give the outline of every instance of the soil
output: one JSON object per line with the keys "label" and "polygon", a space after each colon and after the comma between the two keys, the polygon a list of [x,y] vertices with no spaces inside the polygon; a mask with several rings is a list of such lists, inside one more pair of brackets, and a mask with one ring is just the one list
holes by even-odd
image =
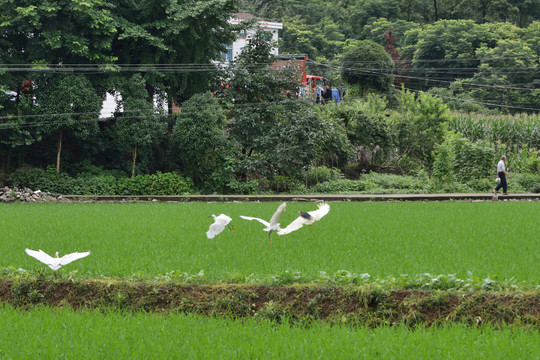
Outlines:
{"label": "soil", "polygon": [[366,286],[318,286],[306,284],[283,286],[269,286],[246,284],[228,284],[194,285],[124,280],[92,280],[76,281],[60,279],[0,280],[0,302],[25,309],[38,305],[45,305],[53,307],[69,307],[76,310],[81,308],[98,310],[109,309],[166,313],[181,312],[212,316],[265,318],[277,321],[287,318],[291,321],[306,322],[321,320],[333,323],[348,323],[353,325],[372,326],[406,324],[411,326],[424,325],[428,326],[454,322],[466,323],[472,326],[509,324],[540,329],[540,290],[507,292],[476,292],[401,290],[387,291]]}

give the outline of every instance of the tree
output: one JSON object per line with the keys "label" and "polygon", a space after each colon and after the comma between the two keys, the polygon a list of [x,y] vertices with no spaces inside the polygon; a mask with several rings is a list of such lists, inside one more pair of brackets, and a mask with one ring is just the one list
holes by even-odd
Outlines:
{"label": "tree", "polygon": [[383,46],[367,40],[363,40],[350,45],[344,52],[341,58],[341,71],[342,77],[347,83],[357,86],[361,95],[369,91],[386,92],[390,90],[394,79],[393,77],[394,63],[389,54],[384,50]]}
{"label": "tree", "polygon": [[164,120],[163,109],[155,108],[152,97],[149,96],[146,90],[146,82],[140,74],[135,74],[128,80],[123,83],[119,84],[119,91],[122,95],[122,99],[118,106],[118,111],[123,113],[117,118],[116,129],[119,137],[124,145],[131,147],[132,151],[131,172],[132,176],[135,176],[135,172],[138,154],[139,149],[148,147],[157,141],[158,137],[166,132],[166,123]]}
{"label": "tree", "polygon": [[477,51],[478,58],[482,59],[478,70],[472,78],[461,80],[461,85],[465,91],[468,91],[475,100],[483,103],[490,104],[511,112],[534,111],[540,102],[540,77],[538,56],[528,47],[526,42],[519,40],[500,39],[495,48],[480,47]]}
{"label": "tree", "polygon": [[[178,0],[170,1],[148,0],[120,0],[116,2],[108,0],[90,0],[84,1],[52,0],[48,1],[24,0],[18,1],[0,0],[0,28],[4,35],[0,43],[0,59],[3,64],[51,64],[57,66],[68,67],[72,64],[94,64],[101,69],[105,67],[114,68],[114,63],[142,65],[150,96],[165,91],[169,97],[169,105],[173,99],[189,98],[190,94],[208,90],[208,82],[212,75],[211,71],[188,72],[174,71],[178,64],[204,64],[212,71],[212,60],[218,59],[225,43],[230,43],[235,37],[235,27],[227,22],[235,7],[235,0],[210,0],[204,1]],[[25,72],[14,74],[10,72],[3,83],[14,89],[25,79],[33,79]],[[109,74],[99,74],[92,79],[100,84],[102,93],[108,90],[107,85],[113,82],[103,78]],[[119,77],[127,73],[115,74]]]}
{"label": "tree", "polygon": [[[409,73],[411,67],[408,61],[402,59],[400,54],[398,50],[395,45],[399,40],[399,38],[395,37],[393,33],[393,29],[390,27],[384,35],[384,39],[386,43],[384,48],[387,53],[391,56],[396,69],[395,86],[409,81],[407,74]],[[405,74],[405,77],[400,77],[399,74]]]}
{"label": "tree", "polygon": [[216,98],[208,93],[195,94],[190,100],[183,103],[182,111],[178,116],[176,122],[173,127],[171,137],[175,147],[178,152],[178,157],[182,163],[184,172],[193,179],[195,183],[201,185],[210,176],[223,160],[223,147],[227,145],[224,133],[225,118],[224,113]]}
{"label": "tree", "polygon": [[57,140],[56,171],[60,171],[61,154],[63,141],[68,137],[83,138],[98,131],[98,127],[97,122],[102,104],[102,100],[96,93],[89,80],[83,75],[62,75],[56,74],[56,76],[47,75],[39,78],[36,82],[36,101],[39,105],[38,110],[41,115],[40,120],[44,123],[43,127],[45,132],[49,133],[56,134]]}
{"label": "tree", "polygon": [[33,80],[36,74],[33,70],[37,67],[42,71],[46,71],[50,66],[63,67],[73,64],[92,63],[98,64],[115,62],[116,58],[111,52],[111,43],[117,31],[115,26],[116,22],[110,10],[112,6],[111,2],[104,0],[75,1],[59,0],[40,1],[36,0],[24,0],[18,1],[0,0],[0,30],[3,34],[0,44],[0,62],[6,65],[13,64],[18,64],[22,71],[11,71],[1,78],[3,83],[16,91],[21,97],[21,83],[28,79]]}
{"label": "tree", "polygon": [[[84,63],[108,63],[115,60],[109,47],[116,32],[115,23],[110,11],[111,3],[105,0],[72,1],[62,0],[39,1],[35,0],[24,0],[18,1],[0,0],[0,30],[3,35],[0,41],[0,62],[11,69],[14,63],[19,70],[0,74],[0,82],[16,93],[16,100],[6,110],[10,115],[28,115],[38,111],[48,119],[45,107],[50,108],[53,113],[59,114],[63,108],[70,114],[74,112],[72,108],[89,108],[96,120],[95,108],[91,104],[96,95],[91,93],[93,89],[88,83],[88,78],[70,78],[77,82],[81,81],[83,89],[78,89],[67,83],[66,89],[61,89],[61,83],[66,79],[43,78],[37,79],[37,70],[46,71],[52,66],[61,67]],[[17,148],[25,151],[21,144],[28,145],[34,141],[40,139],[39,128],[29,127],[32,118],[18,117],[19,127],[10,131],[11,149]],[[62,141],[65,129],[67,137],[72,129],[74,135],[81,135],[92,128],[92,123],[76,124],[85,117],[67,115],[61,118],[68,126],[59,128],[49,127],[49,131],[58,131],[57,170],[59,170]],[[32,89],[36,82],[40,83],[39,93],[40,109],[33,109],[35,104],[25,96],[33,93]],[[84,104],[74,104],[66,103],[66,95],[83,99]],[[54,99],[51,90],[60,98]],[[27,84],[29,89],[25,90],[23,84]],[[31,129],[38,129],[33,135]],[[50,117],[51,121],[59,119]],[[45,93],[45,88],[50,89]]]}
{"label": "tree", "polygon": [[[387,101],[371,94],[366,101],[362,100],[349,101],[337,106],[326,106],[326,111],[331,118],[335,119],[346,132],[349,141],[357,151],[369,152],[373,155],[389,154],[393,146],[393,136],[386,115]],[[381,156],[372,156],[373,163],[377,160],[381,159]]]}
{"label": "tree", "polygon": [[10,168],[12,155],[14,151],[19,153],[19,166],[22,165],[24,151],[28,145],[41,140],[41,129],[35,124],[40,122],[38,117],[35,116],[37,111],[35,107],[31,96],[28,93],[27,96],[5,96],[0,104],[0,153],[5,154],[2,158],[2,168],[6,173]]}
{"label": "tree", "polygon": [[112,50],[118,57],[118,62],[122,64],[146,64],[144,77],[146,81],[148,91],[151,96],[159,92],[166,92],[170,106],[173,100],[180,103],[188,99],[194,94],[208,90],[209,82],[213,75],[212,71],[163,71],[177,68],[181,64],[198,64],[212,70],[214,60],[219,59],[225,44],[231,43],[235,39],[237,27],[227,22],[236,7],[236,0],[177,0],[173,1],[147,0],[136,1],[130,0],[120,0],[113,11],[118,23],[118,34],[113,41]]}
{"label": "tree", "polygon": [[465,78],[464,74],[474,75],[474,69],[479,66],[480,62],[477,58],[476,52],[479,47],[484,46],[491,48],[495,46],[499,38],[519,38],[520,29],[510,24],[477,24],[471,20],[441,20],[434,24],[426,25],[423,30],[413,29],[405,33],[405,46],[400,53],[406,58],[412,58],[412,70],[411,87],[422,89],[435,86],[446,86],[457,78]]}
{"label": "tree", "polygon": [[262,33],[257,32],[250,40],[242,54],[232,66],[229,81],[229,88],[224,91],[224,105],[230,109],[228,130],[231,138],[232,147],[237,151],[234,155],[235,163],[235,175],[245,180],[259,179],[263,177],[271,179],[278,175],[297,177],[301,173],[304,166],[308,166],[312,160],[317,161],[323,154],[325,123],[312,107],[312,103],[294,98],[300,84],[298,70],[293,67],[274,70],[271,66],[274,57],[270,54],[271,44],[263,38]]}
{"label": "tree", "polygon": [[284,53],[306,53],[310,59],[315,59],[319,54],[318,50],[314,45],[312,40],[318,32],[318,30],[313,28],[313,26],[305,24],[304,20],[298,16],[288,20],[284,25],[284,28],[281,35],[282,46],[280,46],[280,51]]}
{"label": "tree", "polygon": [[514,22],[517,26],[521,27],[525,27],[530,24],[534,21],[540,20],[540,2],[536,0],[509,0],[510,3],[516,8],[518,12],[514,15],[515,19]]}
{"label": "tree", "polygon": [[116,32],[115,22],[110,11],[111,3],[103,0],[72,1],[62,0],[37,1],[33,0],[21,0],[16,2],[7,0],[0,0],[1,9],[0,18],[0,27],[4,35],[1,45],[3,52],[2,61],[6,63],[32,64],[42,61],[46,64],[76,64],[84,62],[110,62],[115,60],[110,51],[110,47],[113,37]]}
{"label": "tree", "polygon": [[467,14],[467,17],[475,20],[480,23],[484,23],[490,20],[500,21],[501,20],[505,21],[519,12],[518,8],[511,3],[511,1],[505,0],[462,0],[459,5],[461,14]]}
{"label": "tree", "polygon": [[448,109],[441,99],[432,95],[421,92],[416,97],[414,93],[405,90],[400,92],[399,105],[393,117],[397,131],[397,135],[396,144],[398,149],[399,155],[402,159],[409,158],[419,162],[423,166],[430,168],[434,162],[433,153],[437,144],[441,143],[444,137],[444,125],[450,118],[450,113]]}
{"label": "tree", "polygon": [[372,23],[365,26],[361,35],[362,39],[369,40],[384,46],[386,43],[384,37],[390,28],[392,28],[393,33],[398,39],[395,44],[397,48],[401,48],[406,44],[404,36],[408,30],[421,28],[419,23],[410,22],[402,20],[390,21],[384,18],[380,18]]}
{"label": "tree", "polygon": [[536,56],[540,56],[540,21],[536,21],[529,25],[525,30],[524,36],[523,38],[529,48],[533,51]]}
{"label": "tree", "polygon": [[352,10],[351,19],[351,23],[353,24],[353,28],[356,34],[360,34],[364,26],[371,23],[379,18],[385,18],[391,21],[399,19],[399,13],[398,0],[359,0],[356,5],[356,7]]}
{"label": "tree", "polygon": [[229,127],[230,133],[240,145],[242,154],[248,158],[264,147],[261,140],[273,127],[277,126],[278,118],[272,105],[293,97],[299,84],[298,71],[294,69],[271,69],[270,67],[273,57],[270,52],[272,44],[266,40],[262,31],[257,31],[249,41],[246,47],[235,63],[231,65],[230,72],[227,76],[229,87],[223,91],[223,98],[227,105],[232,107],[231,115],[234,120]]}

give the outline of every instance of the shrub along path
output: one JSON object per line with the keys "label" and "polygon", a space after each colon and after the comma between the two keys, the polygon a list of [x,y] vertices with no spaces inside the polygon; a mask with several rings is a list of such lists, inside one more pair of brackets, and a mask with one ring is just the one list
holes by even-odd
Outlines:
{"label": "shrub along path", "polygon": [[87,308],[101,310],[107,309],[164,313],[179,312],[239,318],[259,318],[277,321],[287,318],[294,322],[322,320],[332,323],[346,323],[362,326],[392,325],[402,323],[410,326],[423,325],[427,326],[458,322],[475,326],[504,324],[540,329],[540,290],[512,292],[487,292],[400,290],[386,290],[369,285],[359,286],[318,286],[303,284],[280,286],[268,286],[249,284],[227,284],[193,285],[145,281],[111,280],[88,280],[74,281],[62,279],[37,279],[30,281],[0,280],[0,303],[8,303],[17,307],[27,308],[39,305],[58,307]]}
{"label": "shrub along path", "polygon": [[532,193],[524,193],[505,195],[499,195],[496,197],[491,193],[446,193],[442,194],[323,194],[301,195],[286,195],[282,194],[274,195],[145,195],[147,196],[139,195],[135,196],[127,195],[64,195],[64,199],[75,201],[206,201],[210,202],[215,201],[315,201],[319,200],[330,201],[433,201],[456,200],[540,200],[540,194]]}

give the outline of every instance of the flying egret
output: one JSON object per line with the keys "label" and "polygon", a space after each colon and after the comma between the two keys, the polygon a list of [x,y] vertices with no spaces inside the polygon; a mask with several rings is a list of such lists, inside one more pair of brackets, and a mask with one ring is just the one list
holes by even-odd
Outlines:
{"label": "flying egret", "polygon": [[[209,229],[206,233],[207,237],[211,240],[213,238],[224,230],[226,226],[230,227],[229,223],[233,220],[230,217],[224,214],[221,214],[217,216],[213,214],[211,215],[214,219],[214,223],[210,225]],[[232,229],[229,230],[233,231]]]}
{"label": "flying egret", "polygon": [[294,231],[300,229],[304,225],[311,225],[315,222],[319,220],[323,217],[329,212],[330,208],[329,204],[325,203],[320,203],[317,210],[312,211],[308,212],[300,212],[301,215],[288,225],[286,228],[278,230],[278,235],[283,235],[288,234]]}
{"label": "flying egret", "polygon": [[25,251],[27,254],[35,258],[45,264],[49,266],[52,270],[56,271],[61,267],[81,258],[87,257],[90,253],[89,251],[81,253],[77,252],[69,254],[67,254],[60,258],[58,252],[56,252],[56,257],[52,257],[46,253],[41,250],[37,251],[31,250],[27,248]]}
{"label": "flying egret", "polygon": [[271,247],[272,241],[271,233],[274,231],[279,231],[280,229],[280,224],[278,223],[279,219],[285,210],[286,206],[286,204],[284,201],[278,208],[271,218],[269,223],[266,221],[262,219],[254,217],[240,216],[242,219],[249,220],[255,220],[261,223],[267,227],[262,230],[269,232],[270,245]]}

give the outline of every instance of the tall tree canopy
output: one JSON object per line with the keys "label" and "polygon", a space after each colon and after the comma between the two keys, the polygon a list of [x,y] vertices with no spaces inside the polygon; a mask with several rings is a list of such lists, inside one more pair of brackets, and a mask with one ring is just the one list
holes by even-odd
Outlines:
{"label": "tall tree canopy", "polygon": [[[182,64],[201,64],[210,66],[223,49],[223,44],[230,43],[235,37],[235,27],[227,22],[235,8],[235,0],[208,0],[202,1],[180,0],[163,1],[153,0],[51,0],[47,1],[31,0],[12,1],[0,0],[0,29],[2,33],[0,40],[0,62],[4,64],[21,64],[25,66],[49,64],[66,68],[82,64],[107,65],[119,65],[121,70],[144,70],[149,92],[166,91],[171,98],[186,97],[206,89],[211,72],[178,71]],[[1,82],[14,89],[25,79],[33,76],[27,72],[8,72]],[[124,66],[146,64],[143,68],[132,69]],[[72,71],[83,72],[80,68]],[[95,73],[96,69],[92,67],[91,72]]]}
{"label": "tall tree canopy", "polygon": [[375,90],[384,92],[390,90],[393,82],[393,78],[394,62],[390,55],[384,50],[383,46],[368,40],[363,40],[352,44],[346,49],[341,58],[341,71],[343,79],[349,84],[357,87],[361,95],[367,92]]}
{"label": "tall tree canopy", "polygon": [[167,93],[171,99],[177,99],[178,103],[196,93],[207,90],[209,80],[213,74],[207,71],[193,71],[193,65],[182,71],[181,64],[197,64],[194,66],[207,65],[201,70],[206,70],[223,50],[223,45],[234,41],[236,27],[227,22],[235,8],[235,0],[208,0],[202,1],[180,0],[171,1],[151,0],[134,1],[130,0],[120,0],[112,11],[115,15],[118,28],[118,35],[114,40],[112,46],[113,53],[118,56],[118,64],[147,64],[145,77],[151,92],[154,88]]}

